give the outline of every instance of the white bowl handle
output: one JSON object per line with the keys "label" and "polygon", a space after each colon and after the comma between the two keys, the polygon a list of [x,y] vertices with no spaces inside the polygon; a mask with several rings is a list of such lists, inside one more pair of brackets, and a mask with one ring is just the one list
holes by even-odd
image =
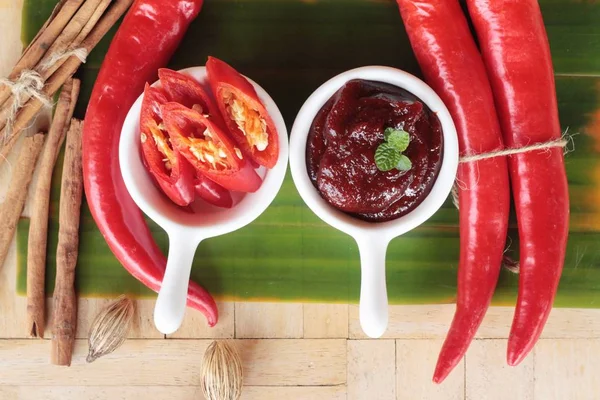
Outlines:
{"label": "white bowl handle", "polygon": [[164,334],[170,334],[176,331],[180,326],[183,320],[185,313],[191,268],[193,260],[198,244],[183,235],[169,235],[169,244],[168,259],[165,273],[155,306],[154,313],[154,322],[157,329]]}
{"label": "white bowl handle", "polygon": [[359,248],[361,265],[361,286],[359,311],[361,327],[366,335],[373,338],[381,337],[387,329],[388,319],[388,305],[386,281],[386,253],[389,240],[376,234],[372,234],[361,238],[357,238],[357,243]]}

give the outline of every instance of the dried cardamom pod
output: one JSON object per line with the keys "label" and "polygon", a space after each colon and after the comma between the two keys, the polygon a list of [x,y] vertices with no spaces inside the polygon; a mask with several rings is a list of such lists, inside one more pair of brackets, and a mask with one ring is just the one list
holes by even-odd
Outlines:
{"label": "dried cardamom pod", "polygon": [[114,351],[124,342],[130,329],[134,313],[134,301],[124,295],[121,295],[113,302],[107,305],[96,317],[90,329],[88,342],[89,346],[89,352],[86,361],[90,363],[101,357]]}
{"label": "dried cardamom pod", "polygon": [[233,342],[218,340],[211,343],[207,349],[204,355],[202,367],[201,387],[204,397],[208,400],[238,400],[242,394],[243,376],[242,363],[238,352]]}

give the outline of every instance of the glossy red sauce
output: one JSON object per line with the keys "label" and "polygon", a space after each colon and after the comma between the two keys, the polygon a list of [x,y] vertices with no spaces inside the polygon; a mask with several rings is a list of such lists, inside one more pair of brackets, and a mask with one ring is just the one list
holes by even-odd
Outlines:
{"label": "glossy red sauce", "polygon": [[[362,80],[353,80],[348,82],[324,105],[315,118],[309,132],[306,155],[308,172],[311,180],[324,199],[333,206],[360,219],[376,222],[392,220],[406,214],[418,206],[430,191],[441,166],[443,143],[441,126],[438,118],[415,96],[397,87],[384,83]],[[410,143],[404,154],[412,161],[412,169],[403,172],[396,169],[384,172],[378,169],[374,160],[374,154],[378,146],[384,142],[384,129],[391,128],[404,130],[410,134]]]}

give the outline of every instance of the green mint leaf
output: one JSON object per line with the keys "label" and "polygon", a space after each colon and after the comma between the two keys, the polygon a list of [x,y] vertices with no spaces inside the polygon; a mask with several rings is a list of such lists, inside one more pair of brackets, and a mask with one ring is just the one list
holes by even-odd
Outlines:
{"label": "green mint leaf", "polygon": [[397,163],[395,167],[397,169],[400,171],[407,171],[411,169],[412,167],[412,163],[408,157],[404,155],[400,155],[399,161]]}
{"label": "green mint leaf", "polygon": [[394,128],[389,127],[384,130],[384,137],[385,141],[388,141],[389,137],[392,133],[396,131],[396,129]]}
{"label": "green mint leaf", "polygon": [[402,152],[406,150],[410,142],[410,138],[409,133],[403,130],[393,130],[389,132],[386,138],[387,142],[400,152]]}
{"label": "green mint leaf", "polygon": [[389,171],[395,168],[398,164],[403,156],[392,146],[388,143],[382,143],[376,150],[374,157],[377,168],[381,171]]}

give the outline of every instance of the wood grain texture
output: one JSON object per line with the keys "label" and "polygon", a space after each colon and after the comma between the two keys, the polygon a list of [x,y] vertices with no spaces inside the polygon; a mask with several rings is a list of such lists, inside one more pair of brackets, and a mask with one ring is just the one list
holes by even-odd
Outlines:
{"label": "wood grain texture", "polygon": [[[404,400],[422,399],[431,400],[463,400],[465,388],[465,367],[464,360],[459,363],[455,369],[442,384],[437,385],[432,382],[432,378],[439,351],[442,345],[442,340],[430,340],[426,339],[418,340],[407,339],[405,340],[396,340],[396,380],[397,400]],[[483,396],[480,400],[487,399]]]}
{"label": "wood grain texture", "polygon": [[[389,306],[389,326],[383,338],[416,338],[429,339],[444,338],[451,322],[455,307],[452,303],[448,305],[437,305]],[[600,309],[576,309],[556,308],[552,311],[542,334],[541,338],[600,338]],[[511,307],[491,307],[477,333],[476,338],[494,339],[507,338],[515,309]],[[366,338],[360,327],[358,316],[358,306],[351,305],[349,311],[349,338]]]}
{"label": "wood grain texture", "polygon": [[[166,336],[169,338],[199,338],[203,339],[208,338],[234,338],[235,333],[234,308],[234,303],[230,302],[217,302],[219,317],[217,325],[211,328],[207,325],[206,318],[203,314],[196,310],[189,307],[186,310],[185,317],[181,326],[175,333]],[[149,315],[150,319],[150,323],[155,331],[154,325],[152,321],[152,316],[154,301],[151,301],[152,305],[152,310]]]}
{"label": "wood grain texture", "polygon": [[236,338],[303,338],[303,304],[275,303],[235,303],[235,324],[236,328],[235,335]]}
{"label": "wood grain texture", "polygon": [[[199,386],[127,386],[121,387],[99,386],[76,386],[60,387],[46,386],[30,387],[20,386],[5,386],[0,388],[0,398],[7,400],[41,400],[91,399],[98,400],[127,400],[143,398],[145,400],[204,400]],[[288,387],[254,386],[248,386],[243,389],[241,400],[279,400],[283,399],[306,400],[322,399],[327,400],[346,400],[346,386]]]}
{"label": "wood grain texture", "polygon": [[362,400],[367,399],[390,400],[396,399],[395,370],[395,342],[392,340],[349,340],[347,345],[348,353],[347,383],[348,389],[348,400]]}
{"label": "wood grain texture", "polygon": [[348,338],[348,305],[344,304],[312,304],[308,303],[303,305],[303,328],[304,338]]}
{"label": "wood grain texture", "polygon": [[[515,367],[508,366],[506,362],[507,340],[503,339],[494,339],[490,340],[474,340],[466,355],[467,368],[466,373],[466,400],[473,400],[504,400],[508,398],[523,400],[534,400],[534,394],[534,357],[533,352],[519,365]],[[537,397],[541,400],[547,397]]]}
{"label": "wood grain texture", "polygon": [[598,358],[600,351],[600,339],[555,339],[553,340],[540,340],[535,349],[535,377],[533,381],[535,400],[558,400],[571,399],[594,400],[600,397],[600,379],[598,379],[598,372],[600,365]]}
{"label": "wood grain texture", "polygon": [[[211,340],[128,340],[119,349],[91,364],[86,364],[87,340],[77,339],[75,345],[71,367],[67,369],[61,369],[48,363],[50,340],[0,340],[0,385],[35,386],[90,386],[172,385],[195,386],[200,384],[201,359]],[[242,340],[237,343],[244,365],[244,383],[251,386],[314,386],[343,385],[346,381],[346,341],[333,339],[325,340],[314,339],[309,341],[297,340]]]}

